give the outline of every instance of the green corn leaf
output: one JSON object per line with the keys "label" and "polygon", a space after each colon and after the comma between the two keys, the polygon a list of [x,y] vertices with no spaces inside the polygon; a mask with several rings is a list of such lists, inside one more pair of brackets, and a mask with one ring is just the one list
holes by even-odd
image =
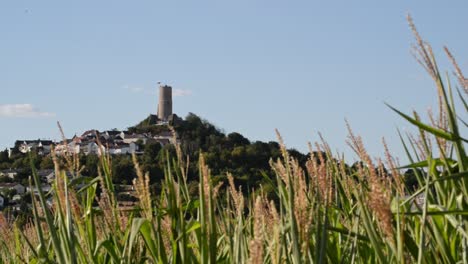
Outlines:
{"label": "green corn leaf", "polygon": [[411,123],[419,128],[432,134],[438,137],[444,138],[444,139],[452,141],[458,140],[462,140],[466,142],[468,142],[468,140],[465,139],[457,136],[453,134],[438,128],[435,128],[425,124],[403,113],[390,105],[386,103],[385,102],[386,105],[405,119]]}

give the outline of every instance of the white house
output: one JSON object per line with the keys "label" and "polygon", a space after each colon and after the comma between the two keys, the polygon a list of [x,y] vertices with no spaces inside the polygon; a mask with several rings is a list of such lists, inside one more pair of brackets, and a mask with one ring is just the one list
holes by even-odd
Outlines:
{"label": "white house", "polygon": [[73,141],[68,144],[68,148],[69,152],[73,153],[74,154],[79,154],[80,152],[80,142],[77,142]]}
{"label": "white house", "polygon": [[19,149],[20,152],[25,153],[30,152],[31,150],[31,146],[29,146],[25,143],[26,144],[22,144]]}
{"label": "white house", "polygon": [[17,202],[21,201],[22,198],[21,195],[17,194],[13,196],[12,199],[13,202]]}
{"label": "white house", "polygon": [[104,146],[100,146],[94,142],[89,142],[88,144],[84,144],[80,146],[80,152],[82,152],[86,155],[91,154],[95,154],[100,155],[106,152],[106,150]]}
{"label": "white house", "polygon": [[109,154],[113,155],[126,154],[132,154],[137,152],[138,150],[138,145],[134,142],[128,144],[122,143],[124,144],[118,144],[108,149],[109,153]]}
{"label": "white house", "polygon": [[51,150],[53,143],[51,140],[24,140],[23,142],[19,141],[17,141],[14,145],[18,147],[19,151],[23,153],[27,153],[31,151],[32,150],[37,150],[40,155],[42,155],[49,154]]}
{"label": "white house", "polygon": [[47,181],[51,178],[55,178],[55,171],[52,169],[46,169],[42,170],[38,170],[37,172],[37,176],[44,182]]}
{"label": "white house", "polygon": [[10,169],[8,170],[4,170],[0,171],[0,177],[5,177],[5,176],[10,178],[13,179],[18,175],[18,171],[16,170]]}
{"label": "white house", "polygon": [[140,140],[144,143],[142,144],[146,144],[148,137],[146,135],[142,134],[134,134],[132,135],[125,135],[125,139],[124,137],[123,142],[128,144],[133,143],[135,143]]}
{"label": "white house", "polygon": [[[51,185],[41,185],[40,187],[43,193],[48,193],[52,189]],[[39,195],[39,189],[35,186],[31,188],[29,187],[27,187],[27,192],[30,192],[36,195]]]}
{"label": "white house", "polygon": [[45,177],[45,181],[43,182],[52,183],[54,181],[56,177],[55,172],[55,171],[51,173]]}
{"label": "white house", "polygon": [[75,141],[71,141],[71,142],[67,144],[63,143],[56,146],[55,149],[56,154],[60,155],[69,154],[69,155],[78,154],[80,153],[80,143]]}

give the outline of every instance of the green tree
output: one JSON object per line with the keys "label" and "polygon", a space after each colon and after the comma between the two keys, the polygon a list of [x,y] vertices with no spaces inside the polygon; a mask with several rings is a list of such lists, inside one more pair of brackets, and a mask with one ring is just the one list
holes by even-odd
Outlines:
{"label": "green tree", "polygon": [[8,156],[8,151],[6,148],[5,150],[0,152],[0,163],[2,163],[9,162],[10,160]]}
{"label": "green tree", "polygon": [[85,173],[87,176],[94,177],[98,175],[98,171],[97,170],[99,162],[99,158],[97,155],[91,154],[86,156],[85,171]]}
{"label": "green tree", "polygon": [[54,164],[52,158],[49,156],[43,158],[40,164],[40,169],[52,169],[54,168]]}
{"label": "green tree", "polygon": [[143,159],[143,163],[144,165],[148,165],[157,161],[158,155],[160,151],[162,148],[161,144],[158,142],[150,142],[145,145],[144,150]]}
{"label": "green tree", "polygon": [[250,143],[250,141],[242,135],[236,132],[235,132],[228,134],[227,138],[228,142],[229,142],[235,146],[240,146],[249,145]]}
{"label": "green tree", "polygon": [[113,182],[117,183],[121,183],[130,184],[132,181],[136,176],[134,169],[134,165],[132,159],[128,156],[123,156],[121,157],[112,161],[113,165],[112,167],[113,175]]}

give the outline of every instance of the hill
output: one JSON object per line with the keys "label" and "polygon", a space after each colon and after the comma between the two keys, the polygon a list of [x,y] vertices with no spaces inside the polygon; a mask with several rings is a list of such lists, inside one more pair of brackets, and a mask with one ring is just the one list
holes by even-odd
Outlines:
{"label": "hill", "polygon": [[[232,132],[227,134],[208,121],[190,112],[184,119],[180,119],[176,122],[170,123],[176,132],[182,150],[184,154],[189,156],[192,161],[197,161],[201,152],[202,153],[214,177],[220,180],[225,178],[228,171],[236,176],[236,182],[246,187],[255,186],[263,179],[264,175],[273,175],[269,163],[270,159],[276,159],[280,157],[280,148],[278,143],[272,141],[268,142],[256,141],[252,142],[241,134],[236,132]],[[155,134],[171,130],[168,125],[161,125],[157,124],[157,116],[151,115],[128,130],[140,133],[150,133]],[[304,165],[307,158],[307,156],[291,148],[290,153]],[[189,169],[189,178],[198,178],[198,168],[193,164]],[[157,149],[150,150],[151,147],[146,146],[144,155],[147,155],[146,151],[159,152]],[[174,151],[173,146],[167,146],[163,148],[169,151]],[[153,165],[146,163],[144,165],[148,168]],[[155,167],[154,169],[149,171],[156,171]],[[163,162],[159,159],[158,163]]]}

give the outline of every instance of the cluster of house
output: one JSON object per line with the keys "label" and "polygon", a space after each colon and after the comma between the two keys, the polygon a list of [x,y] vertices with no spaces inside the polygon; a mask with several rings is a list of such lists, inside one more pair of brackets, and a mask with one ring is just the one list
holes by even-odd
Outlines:
{"label": "cluster of house", "polygon": [[14,211],[19,211],[22,198],[25,194],[30,193],[34,195],[39,195],[39,189],[46,193],[50,192],[51,188],[51,183],[55,178],[55,174],[54,170],[39,170],[37,173],[41,180],[41,184],[39,188],[38,187],[33,187],[25,186],[18,182],[17,176],[20,172],[20,170],[9,169],[0,171],[0,178],[9,178],[9,182],[4,182],[0,183],[0,208],[2,208],[6,205],[6,201],[8,198],[8,203]]}
{"label": "cluster of house", "polygon": [[[22,200],[24,199],[25,195],[29,194],[37,196],[40,190],[45,194],[51,194],[53,183],[56,177],[55,170],[50,169],[40,170],[37,171],[37,175],[40,181],[40,187],[32,186],[34,187],[25,186],[17,181],[20,170],[7,169],[9,170],[0,170],[0,178],[8,177],[10,182],[4,182],[0,183],[0,210],[8,205],[14,211],[20,211],[21,209]],[[133,185],[129,185],[115,184],[117,197],[124,197],[118,200],[120,207],[125,208],[131,208],[135,205],[136,195],[135,190]],[[52,195],[48,195],[46,203],[51,207],[53,203]],[[76,190],[78,190],[86,185],[83,182],[74,186]],[[67,177],[72,178],[71,174],[67,173]],[[32,206],[29,203],[28,206]]]}
{"label": "cluster of house", "polygon": [[[128,131],[123,131],[113,130],[100,132],[96,130],[88,130],[80,136],[75,135],[73,138],[64,140],[60,142],[55,142],[51,140],[16,140],[14,148],[8,151],[11,156],[14,150],[23,153],[34,151],[41,155],[49,155],[53,149],[57,155],[90,154],[95,154],[100,155],[105,153],[113,155],[126,154],[142,154],[144,150],[144,145],[150,143],[158,143],[164,146],[168,144],[174,144],[175,139],[171,131],[163,131],[155,135],[148,133],[132,133]],[[28,194],[35,195],[39,195],[39,188],[44,193],[51,193],[53,182],[56,176],[54,170],[38,170],[37,174],[41,182],[40,187],[31,187],[22,185],[18,176],[21,172],[21,169],[8,169],[6,170],[0,170],[0,210],[8,206],[14,211],[20,211],[23,200]],[[131,208],[134,206],[136,197],[133,185],[116,185],[118,191],[116,194],[120,197],[119,204],[122,208]],[[50,194],[47,203],[52,206],[52,196]],[[74,187],[80,189],[81,184]],[[69,178],[73,175],[67,175]]]}
{"label": "cluster of house", "polygon": [[[169,131],[164,131],[154,135],[147,133],[131,133],[124,131],[113,130],[100,132],[96,130],[88,130],[80,136],[75,135],[73,138],[57,142],[49,140],[17,140],[14,147],[22,153],[27,153],[31,151],[36,151],[41,155],[48,155],[53,148],[57,155],[87,154],[99,154],[108,153],[112,155],[127,154],[142,154],[143,150],[142,146],[150,142],[159,142],[162,146],[173,143],[174,139],[173,134]],[[11,156],[12,151],[9,152]]]}

